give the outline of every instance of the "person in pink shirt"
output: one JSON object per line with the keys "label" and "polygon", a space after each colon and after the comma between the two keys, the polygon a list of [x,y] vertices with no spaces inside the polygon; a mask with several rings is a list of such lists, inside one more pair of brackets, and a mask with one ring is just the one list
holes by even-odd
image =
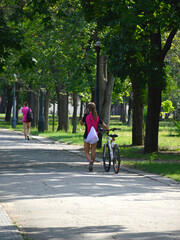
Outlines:
{"label": "person in pink shirt", "polygon": [[[103,128],[105,128],[107,131],[108,129],[107,125],[103,122],[97,114],[96,107],[95,103],[91,102],[87,105],[88,111],[88,113],[84,114],[84,116],[82,120],[81,121],[81,125],[85,124],[86,130],[85,128],[84,139],[84,149],[86,157],[89,162],[89,171],[93,171],[93,164],[95,160],[95,156],[96,148],[97,143],[94,144],[89,144],[87,141],[86,143],[86,139],[90,130],[93,125],[97,133],[97,130],[98,124],[101,124]],[[91,156],[89,152],[90,150],[90,145],[91,145]]]}
{"label": "person in pink shirt", "polygon": [[[29,111],[28,103],[26,102],[24,102],[22,110],[23,116],[23,120],[22,118],[24,128],[24,132],[25,140],[30,140],[29,136],[30,132],[31,122],[28,122],[27,119],[28,109]],[[30,111],[32,111],[31,108]]]}

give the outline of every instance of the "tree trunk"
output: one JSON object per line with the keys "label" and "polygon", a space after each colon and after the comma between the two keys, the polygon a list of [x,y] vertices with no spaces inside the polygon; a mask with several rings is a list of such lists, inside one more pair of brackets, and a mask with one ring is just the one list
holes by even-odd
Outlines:
{"label": "tree trunk", "polygon": [[19,114],[18,114],[21,107],[19,103],[19,94],[20,96],[19,92],[20,86],[19,84],[16,84],[16,121],[18,124],[19,120]]}
{"label": "tree trunk", "polygon": [[91,102],[95,102],[95,89],[93,88],[91,88]]}
{"label": "tree trunk", "polygon": [[55,117],[55,101],[53,101],[53,105],[52,118],[52,131],[54,131]]}
{"label": "tree trunk", "polygon": [[126,107],[125,102],[125,98],[123,95],[123,103],[120,104],[120,105],[121,119],[119,120],[123,121],[121,122],[125,124],[126,122]]}
{"label": "tree trunk", "polygon": [[161,104],[161,90],[156,88],[152,86],[149,86],[148,91],[148,107],[147,118],[146,127],[145,146],[144,151],[150,153],[159,151],[158,150],[158,136],[159,124],[159,120]]}
{"label": "tree trunk", "polygon": [[7,103],[6,112],[5,121],[10,122],[11,120],[11,113],[13,102],[12,87],[7,87]]}
{"label": "tree trunk", "polygon": [[108,80],[107,73],[107,58],[105,56],[101,55],[99,55],[99,115],[101,115],[102,109],[104,102],[104,95],[105,93]]}
{"label": "tree trunk", "polygon": [[61,91],[64,89],[64,88],[60,82],[58,82],[56,88],[57,97],[58,101],[58,127],[57,131],[63,130],[63,129],[67,132],[69,127],[68,110],[68,94]]}
{"label": "tree trunk", "polygon": [[6,103],[6,98],[5,93],[1,93],[3,94],[0,96],[0,113],[5,113]]}
{"label": "tree trunk", "polygon": [[108,81],[106,82],[104,94],[103,96],[100,96],[100,98],[103,98],[103,102],[101,108],[100,116],[105,123],[109,126],[111,111],[111,106],[112,94],[114,83],[114,78],[112,74],[108,74]]}
{"label": "tree trunk", "polygon": [[133,94],[130,94],[129,99],[129,103],[128,116],[128,126],[131,126],[132,124],[132,104],[133,106],[132,96],[131,95]]}
{"label": "tree trunk", "polygon": [[83,115],[83,107],[84,103],[81,98],[80,105],[80,111],[79,120],[81,120]]}
{"label": "tree trunk", "polygon": [[73,91],[73,113],[72,124],[73,128],[72,133],[76,133],[77,123],[77,115],[78,101],[78,96],[77,92]]}
{"label": "tree trunk", "polygon": [[137,145],[143,145],[144,139],[143,127],[144,117],[144,108],[142,100],[142,91],[138,84],[138,83],[134,76],[134,78],[130,80],[132,80],[133,100],[133,113],[132,118],[133,122],[132,129],[132,145],[136,146]]}
{"label": "tree trunk", "polygon": [[[148,109],[147,114],[146,129],[145,144],[144,151],[150,153],[158,151],[158,141],[159,121],[161,105],[161,92],[165,85],[164,80],[165,74],[163,70],[164,70],[164,66],[163,65],[165,56],[167,52],[170,47],[173,36],[167,40],[163,50],[162,52],[161,39],[161,34],[160,29],[159,27],[157,32],[152,32],[150,36],[152,50],[151,59],[151,67],[150,72],[148,78]],[[152,49],[156,49],[155,53]]]}
{"label": "tree trunk", "polygon": [[102,120],[109,126],[111,107],[112,91],[114,83],[114,78],[112,75],[112,74],[107,75],[107,57],[103,56],[104,55],[99,55],[99,114]]}
{"label": "tree trunk", "polygon": [[[31,109],[32,109],[33,115],[33,120],[31,124],[32,124],[32,127],[36,127],[38,126],[39,112],[39,96],[37,92],[33,92],[33,91],[34,90],[28,92],[28,104]],[[31,88],[33,87],[29,86],[30,89],[33,89]]]}
{"label": "tree trunk", "polygon": [[44,130],[48,130],[49,120],[49,92],[47,92],[45,93],[44,108],[44,115],[45,121],[44,126]]}
{"label": "tree trunk", "polygon": [[19,104],[19,92],[16,92],[16,114],[15,112],[16,118],[16,123],[20,122],[19,121],[19,113],[18,115],[20,107]]}

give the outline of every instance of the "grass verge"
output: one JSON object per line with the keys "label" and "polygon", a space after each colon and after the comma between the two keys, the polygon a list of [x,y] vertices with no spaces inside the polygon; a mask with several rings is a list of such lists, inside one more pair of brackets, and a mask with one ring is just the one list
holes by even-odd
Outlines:
{"label": "grass verge", "polygon": [[179,182],[180,182],[180,163],[165,163],[155,162],[151,163],[142,161],[143,162],[137,161],[138,162],[130,161],[122,161],[122,165],[132,168],[137,169],[148,172],[153,173],[167,177]]}

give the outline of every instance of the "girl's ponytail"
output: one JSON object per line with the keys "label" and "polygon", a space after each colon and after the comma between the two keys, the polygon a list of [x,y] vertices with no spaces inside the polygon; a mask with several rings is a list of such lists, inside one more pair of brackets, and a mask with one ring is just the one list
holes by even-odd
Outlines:
{"label": "girl's ponytail", "polygon": [[97,117],[97,115],[96,107],[95,103],[91,102],[87,105],[87,106],[90,112],[91,110],[93,118],[95,121]]}

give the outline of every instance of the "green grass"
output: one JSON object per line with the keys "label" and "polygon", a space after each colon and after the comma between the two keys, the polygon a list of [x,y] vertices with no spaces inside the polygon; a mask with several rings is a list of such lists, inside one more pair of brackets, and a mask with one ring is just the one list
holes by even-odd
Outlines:
{"label": "green grass", "polygon": [[122,161],[122,163],[125,167],[126,166],[137,169],[152,173],[153,173],[167,177],[177,181],[180,182],[180,163],[164,163],[156,162],[151,163],[142,161],[143,162],[137,161],[138,162],[131,161],[127,161],[129,162]]}
{"label": "green grass", "polygon": [[[131,146],[132,142],[132,128],[119,122],[119,116],[112,116],[110,123],[110,128],[116,127],[122,129],[115,132],[120,136],[116,138],[116,142],[119,146],[122,159],[129,159],[129,161],[122,161],[122,163],[131,167],[138,168],[142,170],[152,172],[180,181],[180,136],[174,135],[175,136],[170,135],[169,127],[168,123],[160,122],[159,135],[159,152],[154,154],[145,154],[143,151],[143,146]],[[57,127],[57,116],[55,122],[55,131],[52,131],[52,118],[50,115],[49,122],[49,130],[43,133],[39,133],[37,128],[31,128],[31,135],[38,135],[46,137],[51,139],[57,141],[69,144],[81,145],[83,149],[83,142],[84,126],[80,126],[79,120],[77,126],[77,133],[72,133],[72,129],[71,120],[68,132],[62,131],[56,131]],[[11,123],[4,122],[4,115],[0,114],[0,127],[5,128],[12,129]],[[14,130],[23,132],[22,115],[19,115],[19,122]],[[97,156],[102,157],[102,148],[97,150]],[[102,141],[102,147],[105,142],[106,138],[104,134]],[[149,159],[152,159],[152,163],[150,163]],[[156,161],[166,161],[162,163]],[[143,160],[149,160],[145,162]],[[140,162],[136,160],[142,161]]]}

